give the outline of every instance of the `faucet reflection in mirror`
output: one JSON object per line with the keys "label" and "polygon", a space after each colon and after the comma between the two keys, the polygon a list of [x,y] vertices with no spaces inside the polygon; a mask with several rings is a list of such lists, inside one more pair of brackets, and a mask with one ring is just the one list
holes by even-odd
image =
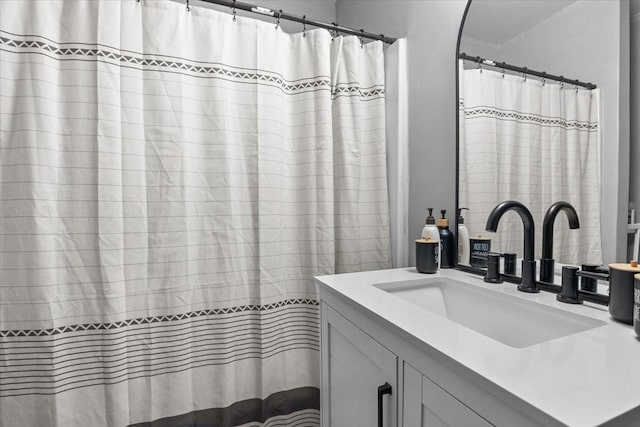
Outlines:
{"label": "faucet reflection in mirror", "polygon": [[[459,206],[473,206],[465,221],[472,237],[484,229],[485,221],[491,209],[503,200],[517,200],[530,208],[533,219],[541,223],[547,207],[559,200],[566,200],[574,206],[581,219],[581,233],[569,233],[566,223],[559,223],[556,229],[556,243],[555,260],[564,263],[602,263],[600,228],[600,168],[599,89],[586,90],[480,68],[463,70],[460,74]],[[522,257],[523,241],[521,227],[512,215],[508,215],[502,220],[500,230],[493,238],[492,248],[501,252],[516,252]],[[534,237],[540,241],[542,237],[539,231]],[[539,252],[531,256],[541,257]]]}

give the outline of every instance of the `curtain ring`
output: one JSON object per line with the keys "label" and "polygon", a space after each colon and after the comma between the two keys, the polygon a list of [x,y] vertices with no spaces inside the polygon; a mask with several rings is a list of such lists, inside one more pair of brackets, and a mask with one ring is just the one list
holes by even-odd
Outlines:
{"label": "curtain ring", "polygon": [[332,22],[333,27],[334,27],[332,31],[331,29],[331,35],[332,41],[337,37],[339,36],[339,33],[337,29],[338,25],[336,22]]}
{"label": "curtain ring", "polygon": [[186,11],[189,12],[191,11],[191,9],[190,5],[189,0],[186,0]]}
{"label": "curtain ring", "polygon": [[542,78],[542,86],[544,87],[546,84],[546,79],[544,78]]}
{"label": "curtain ring", "polygon": [[280,25],[281,16],[283,12],[282,13],[282,9],[280,9],[277,17],[275,29],[278,30]]}
{"label": "curtain ring", "polygon": [[560,85],[560,90],[563,90],[564,88],[564,82],[561,82]]}
{"label": "curtain ring", "polygon": [[482,58],[478,56],[476,60],[477,65],[476,69],[482,74],[483,69],[482,68],[482,64],[481,60]]}
{"label": "curtain ring", "polygon": [[302,37],[306,37],[306,15],[303,15],[302,21],[303,25]]}
{"label": "curtain ring", "polygon": [[364,46],[364,38],[363,33],[364,35],[364,30],[362,29],[360,29],[361,35],[358,37],[360,41],[360,44],[361,50]]}
{"label": "curtain ring", "polygon": [[505,70],[506,69],[502,68],[502,72],[501,77],[502,78],[504,79],[505,77]]}
{"label": "curtain ring", "polygon": [[237,21],[237,15],[236,4],[236,0],[233,0],[232,13],[233,16],[232,21],[235,22]]}

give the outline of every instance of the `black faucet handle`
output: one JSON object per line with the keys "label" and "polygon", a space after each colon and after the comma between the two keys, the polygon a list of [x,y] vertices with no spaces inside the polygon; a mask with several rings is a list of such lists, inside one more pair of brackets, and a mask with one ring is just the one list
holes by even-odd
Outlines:
{"label": "black faucet handle", "polygon": [[540,258],[540,281],[545,283],[549,283],[554,284],[555,268],[555,263],[554,259],[544,258]]}
{"label": "black faucet handle", "polygon": [[500,271],[500,254],[496,253],[487,253],[487,271],[485,276],[484,281],[490,283],[502,283]]}
{"label": "black faucet handle", "polygon": [[563,266],[562,271],[562,284],[560,293],[556,297],[558,301],[571,304],[580,304],[584,301],[579,297],[578,286],[578,267],[568,266]]}
{"label": "black faucet handle", "polygon": [[510,275],[515,275],[516,271],[517,253],[502,253],[501,255],[504,259],[504,273]]}
{"label": "black faucet handle", "polygon": [[[597,279],[590,277],[582,276],[580,282],[580,289],[584,291],[597,292]],[[581,270],[584,272],[588,272],[597,273],[598,265],[594,264],[582,264]]]}
{"label": "black faucet handle", "polygon": [[536,293],[540,291],[536,281],[535,282],[536,272],[536,261],[534,260],[528,261],[530,260],[523,259],[522,264],[522,278],[521,282],[517,288],[520,291],[530,293]]}

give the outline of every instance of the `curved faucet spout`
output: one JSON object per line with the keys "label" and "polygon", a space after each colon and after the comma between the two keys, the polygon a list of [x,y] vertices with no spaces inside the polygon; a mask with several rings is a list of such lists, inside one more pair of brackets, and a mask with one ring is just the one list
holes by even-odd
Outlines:
{"label": "curved faucet spout", "polygon": [[535,229],[533,217],[528,209],[522,203],[515,201],[504,201],[496,206],[489,215],[486,226],[486,230],[496,232],[499,221],[504,214],[510,210],[516,211],[522,220],[524,228],[524,249],[522,267],[522,279],[520,284],[517,289],[524,292],[540,292],[536,280],[536,263],[534,257],[534,247]]}
{"label": "curved faucet spout", "polygon": [[489,231],[496,232],[500,219],[507,211],[512,210],[518,213],[523,222],[524,230],[524,248],[523,259],[526,261],[534,261],[534,247],[535,229],[533,217],[527,207],[521,203],[516,201],[504,201],[496,206],[489,215],[486,225],[486,230]]}
{"label": "curved faucet spout", "polygon": [[577,213],[573,206],[569,203],[564,201],[560,201],[551,205],[544,216],[543,227],[542,252],[542,258],[547,259],[553,259],[553,247],[554,225],[557,215],[562,211],[564,211],[568,220],[570,229],[576,229],[580,228],[580,225]]}

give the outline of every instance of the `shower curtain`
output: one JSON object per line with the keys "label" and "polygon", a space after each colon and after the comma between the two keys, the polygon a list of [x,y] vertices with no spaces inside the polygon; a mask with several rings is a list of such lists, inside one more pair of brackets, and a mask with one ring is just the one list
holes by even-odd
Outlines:
{"label": "shower curtain", "polygon": [[[489,212],[499,203],[506,200],[518,200],[530,209],[536,224],[536,242],[542,242],[542,225],[545,212],[554,202],[564,200],[572,204],[579,215],[580,230],[570,230],[566,219],[562,213],[555,224],[553,255],[556,261],[564,263],[602,263],[600,228],[600,145],[599,122],[599,90],[577,89],[556,84],[479,69],[468,69],[460,73],[459,116],[460,120],[459,159],[459,206],[471,208],[465,215],[465,222],[472,237],[480,235],[492,238],[492,250],[522,254],[523,246],[522,222],[516,214],[506,215],[501,222],[497,233],[489,235],[484,231]],[[536,248],[536,258],[541,256],[541,243]]]}
{"label": "shower curtain", "polygon": [[0,1],[0,426],[298,426],[319,424],[318,306],[313,275],[386,268],[391,264],[385,154],[384,67],[381,42],[361,46],[357,37],[332,38],[324,29],[289,35],[267,23],[205,9],[167,1]]}

